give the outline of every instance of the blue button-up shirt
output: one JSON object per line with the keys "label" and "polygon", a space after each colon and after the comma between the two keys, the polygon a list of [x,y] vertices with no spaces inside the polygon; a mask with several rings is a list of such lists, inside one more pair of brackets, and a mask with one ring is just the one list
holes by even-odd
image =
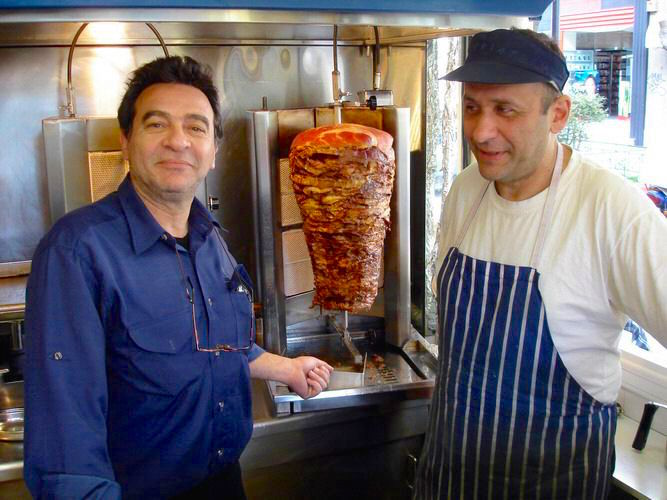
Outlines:
{"label": "blue button-up shirt", "polygon": [[200,353],[195,349],[192,308],[185,289],[193,287],[200,348],[220,344],[247,347],[252,319],[250,299],[234,273],[237,264],[229,253],[208,211],[195,199],[189,217],[189,251],[182,247],[158,224],[137,195],[128,176],[114,195],[64,216],[41,241],[34,256],[27,289],[25,393],[26,406],[25,479],[34,497],[78,498],[167,497],[189,489],[226,464],[237,461],[252,433],[250,378],[248,363],[264,352],[257,346],[242,352]]}

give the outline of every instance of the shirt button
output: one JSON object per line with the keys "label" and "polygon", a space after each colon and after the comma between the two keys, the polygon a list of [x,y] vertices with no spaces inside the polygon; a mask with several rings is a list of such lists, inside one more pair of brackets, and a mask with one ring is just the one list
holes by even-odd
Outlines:
{"label": "shirt button", "polygon": [[209,306],[212,306],[213,302],[211,298],[210,297],[207,299]]}
{"label": "shirt button", "polygon": [[224,401],[220,401],[219,403],[218,401],[218,405],[221,412],[224,408]]}
{"label": "shirt button", "polygon": [[224,454],[224,450],[222,449],[218,449],[217,452],[218,457],[221,458],[222,458]]}

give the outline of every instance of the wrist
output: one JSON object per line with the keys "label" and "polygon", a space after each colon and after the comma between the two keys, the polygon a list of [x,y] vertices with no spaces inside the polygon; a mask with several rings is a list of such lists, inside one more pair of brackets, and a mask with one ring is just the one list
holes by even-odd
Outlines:
{"label": "wrist", "polygon": [[285,358],[288,362],[287,371],[287,383],[290,388],[294,389],[299,383],[301,379],[301,372],[297,359]]}

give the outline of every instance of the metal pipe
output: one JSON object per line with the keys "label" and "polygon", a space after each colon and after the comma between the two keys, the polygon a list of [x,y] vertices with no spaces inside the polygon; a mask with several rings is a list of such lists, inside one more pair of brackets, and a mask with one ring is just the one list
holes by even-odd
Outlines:
{"label": "metal pipe", "polygon": [[338,29],[337,25],[333,25],[333,56],[334,72],[338,72],[337,48],[337,37]]}
{"label": "metal pipe", "polygon": [[380,59],[380,43],[379,30],[378,26],[374,26],[375,44],[373,54],[373,89],[376,90],[380,89],[381,79],[381,72],[379,71]]}
{"label": "metal pipe", "polygon": [[[89,23],[83,23],[77,31],[71,43],[68,55],[67,74],[67,84],[66,93],[67,103],[65,109],[68,117],[75,117],[76,113],[73,96],[72,75],[72,64],[75,46],[80,36]],[[169,57],[169,52],[163,39],[156,28],[150,23],[145,23],[157,37],[165,55],[165,57]]]}
{"label": "metal pipe", "polygon": [[[634,0],[634,24],[632,46],[632,52],[633,58],[631,80],[631,99],[630,136],[634,141],[634,146],[644,146],[644,134],[646,111],[646,99],[648,60],[648,52],[645,34],[647,30],[649,17],[647,10],[647,1]],[[611,77],[614,70],[614,60],[613,55],[610,67],[610,82],[614,81]],[[620,75],[619,73],[618,83],[620,87]]]}
{"label": "metal pipe", "polygon": [[560,0],[554,0],[552,4],[551,37],[554,42],[558,44],[560,43]]}
{"label": "metal pipe", "polygon": [[164,41],[157,29],[150,23],[145,23],[157,37],[163,50],[165,57],[170,57],[168,50]]}
{"label": "metal pipe", "polygon": [[340,78],[340,74],[338,70],[337,47],[337,41],[338,29],[337,25],[333,25],[333,59],[334,69],[332,73],[333,107],[334,105],[334,124],[339,124],[342,122],[341,103],[341,93],[339,80]]}
{"label": "metal pipe", "polygon": [[72,63],[75,46],[81,34],[88,25],[88,23],[83,23],[76,32],[69,49],[67,71],[67,82],[66,95],[67,99],[66,110],[68,117],[75,117],[75,109],[73,97],[72,78]]}

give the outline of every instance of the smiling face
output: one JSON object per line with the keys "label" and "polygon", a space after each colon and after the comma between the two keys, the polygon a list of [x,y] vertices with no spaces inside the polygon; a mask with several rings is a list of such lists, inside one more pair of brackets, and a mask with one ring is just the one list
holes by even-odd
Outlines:
{"label": "smiling face", "polygon": [[501,185],[519,186],[523,184],[530,184],[533,179],[552,169],[555,150],[555,136],[565,126],[569,112],[569,99],[564,96],[557,97],[545,112],[544,103],[547,90],[544,84],[538,83],[496,85],[466,83],[464,89],[464,134],[477,160],[481,175],[488,180],[496,182],[496,186]]}
{"label": "smiling face", "polygon": [[197,187],[214,165],[216,149],[213,126],[213,111],[206,95],[196,88],[185,84],[162,83],[149,86],[140,95],[135,104],[135,113],[129,138],[121,134],[121,142],[124,158],[129,160],[132,183],[141,198],[159,202],[176,203],[191,203]]}

